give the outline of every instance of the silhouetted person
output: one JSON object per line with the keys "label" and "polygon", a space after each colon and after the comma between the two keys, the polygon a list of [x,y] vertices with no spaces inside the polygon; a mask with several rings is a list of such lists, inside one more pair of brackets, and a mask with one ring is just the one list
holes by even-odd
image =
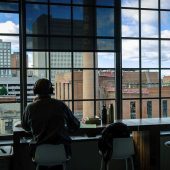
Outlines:
{"label": "silhouetted person", "polygon": [[37,95],[37,96],[34,101],[27,106],[24,112],[22,119],[22,127],[27,131],[31,132],[33,136],[33,141],[35,141],[36,145],[47,143],[45,144],[61,144],[61,143],[65,145],[65,147],[67,155],[71,154],[70,144],[71,142],[71,138],[70,138],[68,133],[73,132],[79,128],[80,127],[80,123],[76,117],[75,117],[71,111],[62,101],[55,99],[51,98],[51,94],[53,94],[53,90],[52,83],[47,79],[39,79],[35,84],[33,90],[35,95]]}

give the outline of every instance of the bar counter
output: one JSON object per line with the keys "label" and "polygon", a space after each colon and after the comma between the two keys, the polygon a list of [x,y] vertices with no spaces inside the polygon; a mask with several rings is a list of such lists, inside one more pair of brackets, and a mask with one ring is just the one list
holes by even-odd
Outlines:
{"label": "bar counter", "polygon": [[[132,134],[134,140],[135,146],[135,150],[136,154],[135,154],[137,169],[142,170],[160,170],[160,132],[163,131],[170,131],[170,118],[148,118],[146,119],[129,119],[121,120],[121,122],[125,123],[128,127]],[[73,141],[80,141],[78,142],[85,141],[98,140],[98,137],[99,139],[101,131],[108,125],[104,125],[100,124],[102,125],[97,125],[96,128],[84,127],[79,129],[79,131],[74,134],[71,134]],[[20,127],[15,127],[13,131],[14,147],[14,161],[17,154],[17,149],[20,144],[21,146],[21,138],[26,137],[26,138],[31,136]],[[119,121],[114,121],[117,122]]]}

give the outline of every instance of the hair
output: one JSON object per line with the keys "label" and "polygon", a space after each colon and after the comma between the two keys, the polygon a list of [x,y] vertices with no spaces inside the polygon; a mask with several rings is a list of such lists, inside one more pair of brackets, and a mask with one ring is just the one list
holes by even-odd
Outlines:
{"label": "hair", "polygon": [[33,90],[34,94],[37,95],[35,94],[44,95],[53,94],[53,90],[52,83],[47,79],[44,78],[37,80],[34,85]]}

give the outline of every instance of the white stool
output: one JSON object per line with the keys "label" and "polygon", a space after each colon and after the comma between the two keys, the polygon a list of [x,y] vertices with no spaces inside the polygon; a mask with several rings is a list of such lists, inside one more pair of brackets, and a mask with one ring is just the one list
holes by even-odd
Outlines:
{"label": "white stool", "polygon": [[58,165],[62,165],[63,166],[63,170],[67,170],[68,169],[67,167],[67,163],[69,159],[67,159],[64,146],[63,144],[57,145],[47,144],[44,144],[37,146],[35,153],[35,157],[33,161],[37,164],[36,170],[39,170],[40,165],[41,166],[45,166],[49,167]]}
{"label": "white stool", "polygon": [[[129,137],[130,138],[114,138],[113,141],[113,150],[111,159],[108,163],[107,166],[107,170],[109,170],[109,164],[111,160],[117,159],[121,159],[125,160],[126,166],[126,170],[128,170],[128,159],[132,160],[131,161],[131,164],[132,170],[134,170],[133,155],[135,154],[134,147],[133,138]],[[101,170],[103,169],[104,162],[102,157],[101,166]]]}

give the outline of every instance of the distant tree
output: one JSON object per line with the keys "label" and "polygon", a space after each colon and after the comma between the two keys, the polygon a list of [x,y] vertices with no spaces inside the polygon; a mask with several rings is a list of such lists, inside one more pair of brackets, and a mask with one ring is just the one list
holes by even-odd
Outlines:
{"label": "distant tree", "polygon": [[7,95],[8,94],[7,90],[3,85],[0,89],[0,95]]}

